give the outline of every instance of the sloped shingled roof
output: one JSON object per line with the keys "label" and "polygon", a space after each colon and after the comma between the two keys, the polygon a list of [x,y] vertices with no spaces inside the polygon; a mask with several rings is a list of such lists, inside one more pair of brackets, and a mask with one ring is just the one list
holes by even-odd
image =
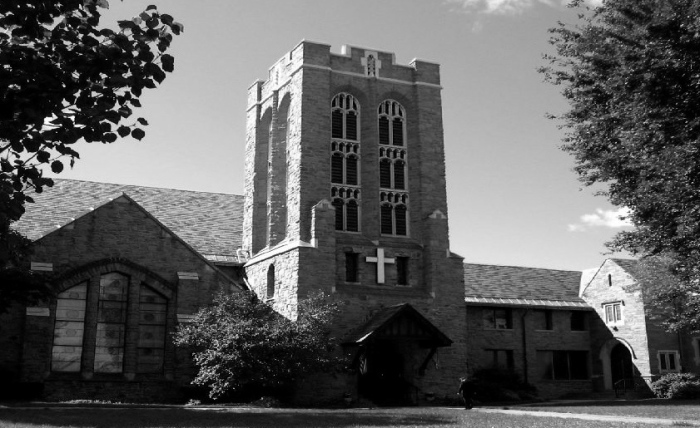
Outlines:
{"label": "sloped shingled roof", "polygon": [[589,307],[578,295],[580,283],[581,272],[523,267],[473,264],[464,263],[465,297],[466,303],[499,305],[584,308]]}
{"label": "sloped shingled roof", "polygon": [[[419,312],[409,304],[404,303],[379,309],[370,319],[353,331],[345,338],[344,343],[349,344],[360,344],[371,339],[374,336],[380,335],[382,330],[388,327],[402,315],[407,316],[425,329],[424,334],[426,339],[434,346],[439,347],[451,345],[452,341]],[[401,337],[401,333],[397,336]]]}
{"label": "sloped shingled roof", "polygon": [[32,240],[36,240],[109,200],[126,194],[145,209],[159,221],[206,258],[219,261],[232,260],[241,244],[244,196],[223,194],[105,183],[61,179],[55,181],[55,185],[41,194],[32,195],[36,202],[32,204],[26,204],[26,212],[13,227]]}

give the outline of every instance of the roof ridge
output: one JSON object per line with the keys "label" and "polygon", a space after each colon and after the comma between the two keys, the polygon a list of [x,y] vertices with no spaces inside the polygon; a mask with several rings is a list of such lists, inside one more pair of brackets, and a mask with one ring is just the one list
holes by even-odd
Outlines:
{"label": "roof ridge", "polygon": [[529,266],[511,265],[504,264],[484,263],[474,263],[464,262],[463,265],[483,266],[506,267],[522,269],[533,269],[542,270],[563,272],[580,273],[583,271],[581,270],[560,269],[556,268],[536,267]]}
{"label": "roof ridge", "polygon": [[216,192],[184,189],[178,189],[170,187],[150,186],[142,185],[119,183],[114,183],[97,181],[59,178],[55,178],[54,182],[74,182],[87,183],[99,185],[109,185],[123,187],[128,187],[148,189],[166,190],[171,191],[184,192],[202,194],[222,195],[229,196],[243,197],[245,196],[235,193]]}

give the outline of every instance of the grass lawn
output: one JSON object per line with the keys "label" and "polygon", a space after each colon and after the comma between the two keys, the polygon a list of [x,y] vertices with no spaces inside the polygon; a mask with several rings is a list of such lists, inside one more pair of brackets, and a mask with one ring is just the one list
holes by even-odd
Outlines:
{"label": "grass lawn", "polygon": [[523,410],[534,410],[573,413],[582,413],[600,415],[611,415],[658,418],[676,420],[700,420],[700,400],[678,400],[656,399],[639,400],[568,403],[567,404],[547,403],[523,406],[513,406],[508,408]]}
{"label": "grass lawn", "polygon": [[177,427],[279,427],[287,428],[298,427],[481,427],[507,428],[520,427],[543,428],[572,427],[588,428],[633,427],[649,427],[652,425],[618,422],[581,420],[531,416],[521,416],[471,411],[455,408],[399,408],[326,410],[312,409],[270,409],[233,407],[229,408],[208,408],[204,409],[184,407],[166,408],[150,407],[152,408],[53,406],[49,407],[23,408],[0,407],[0,428],[30,428],[145,427],[154,428]]}

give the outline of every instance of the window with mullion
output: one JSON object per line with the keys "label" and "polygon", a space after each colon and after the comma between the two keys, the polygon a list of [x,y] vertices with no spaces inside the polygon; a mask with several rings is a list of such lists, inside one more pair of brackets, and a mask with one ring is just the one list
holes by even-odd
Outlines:
{"label": "window with mullion", "polygon": [[84,333],[87,289],[87,281],[66,290],[57,296],[57,301],[51,364],[51,370],[55,372],[80,372],[81,366]]}
{"label": "window with mullion", "polygon": [[393,100],[385,100],[379,105],[378,112],[379,169],[380,205],[380,233],[384,235],[408,236],[407,174],[407,154],[405,132],[405,112],[401,104]]}
{"label": "window with mullion", "polygon": [[101,276],[99,289],[98,316],[95,351],[94,371],[98,373],[121,373],[123,369],[124,348],[125,344],[126,322],[128,300],[129,278],[123,274],[112,272]]}
{"label": "window with mullion", "polygon": [[339,93],[331,100],[331,134],[332,138],[330,146],[331,150],[331,202],[335,209],[335,229],[341,231],[359,232],[360,163],[359,104],[352,95],[345,93]]}

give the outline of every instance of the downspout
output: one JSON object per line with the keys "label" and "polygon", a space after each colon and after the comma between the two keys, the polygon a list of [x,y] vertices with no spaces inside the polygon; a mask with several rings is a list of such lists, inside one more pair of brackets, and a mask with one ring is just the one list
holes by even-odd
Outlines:
{"label": "downspout", "polygon": [[522,335],[522,342],[523,356],[522,354],[523,362],[523,379],[525,384],[529,384],[528,368],[527,345],[526,320],[526,316],[529,312],[529,308],[526,308],[523,313],[521,317]]}

